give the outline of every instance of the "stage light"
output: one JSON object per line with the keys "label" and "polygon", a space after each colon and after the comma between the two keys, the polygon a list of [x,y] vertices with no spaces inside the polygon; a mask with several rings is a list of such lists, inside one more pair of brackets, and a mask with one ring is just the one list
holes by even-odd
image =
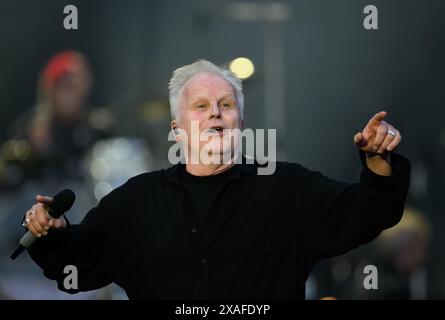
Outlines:
{"label": "stage light", "polygon": [[17,160],[22,161],[26,160],[29,156],[31,152],[30,146],[29,145],[27,141],[23,140],[16,139],[12,139],[8,141],[3,145],[2,152],[3,156],[6,160],[11,161]]}
{"label": "stage light", "polygon": [[90,169],[92,175],[95,179],[100,180],[105,180],[109,178],[110,174],[110,170],[108,164],[108,162],[102,158],[97,158],[92,161]]}
{"label": "stage light", "polygon": [[229,67],[232,72],[239,78],[243,80],[247,79],[252,76],[255,70],[254,65],[250,59],[244,57],[240,57],[235,59],[231,62]]}
{"label": "stage light", "polygon": [[99,200],[113,190],[113,187],[108,183],[104,181],[101,181],[96,184],[94,192],[95,194],[96,199]]}
{"label": "stage light", "polygon": [[31,152],[30,147],[27,141],[23,140],[16,140],[13,149],[16,160],[22,161],[26,160],[29,156]]}

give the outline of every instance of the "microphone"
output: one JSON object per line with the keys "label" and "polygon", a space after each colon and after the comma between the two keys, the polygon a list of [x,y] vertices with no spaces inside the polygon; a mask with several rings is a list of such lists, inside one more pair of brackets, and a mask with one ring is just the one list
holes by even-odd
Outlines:
{"label": "microphone", "polygon": [[[53,200],[47,209],[47,219],[55,219],[59,218],[62,214],[70,209],[73,204],[75,200],[75,195],[73,191],[69,189],[65,189],[54,196]],[[32,232],[28,230],[26,234],[20,239],[18,247],[10,257],[13,260],[25,250],[25,249],[30,247],[38,238],[32,234]]]}

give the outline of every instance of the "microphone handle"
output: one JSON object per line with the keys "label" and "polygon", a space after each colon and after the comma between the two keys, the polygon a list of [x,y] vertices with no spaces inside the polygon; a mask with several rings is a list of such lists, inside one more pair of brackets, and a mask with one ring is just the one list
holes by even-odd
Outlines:
{"label": "microphone handle", "polygon": [[[17,248],[10,257],[14,261],[24,250],[28,248],[38,239],[32,232],[28,230],[21,238],[19,242],[19,246]],[[46,214],[48,218],[49,219],[53,219],[49,213],[48,214],[48,210],[46,210]]]}

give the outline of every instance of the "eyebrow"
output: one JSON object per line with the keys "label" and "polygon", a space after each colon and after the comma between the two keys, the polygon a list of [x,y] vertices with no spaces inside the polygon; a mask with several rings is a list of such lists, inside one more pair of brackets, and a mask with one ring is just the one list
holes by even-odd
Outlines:
{"label": "eyebrow", "polygon": [[[198,93],[190,98],[191,104],[196,103],[198,101],[203,100],[207,100],[206,98],[202,96]],[[220,102],[220,101],[228,98],[232,98],[236,100],[236,98],[234,94],[232,93],[227,93],[218,99],[218,102]]]}

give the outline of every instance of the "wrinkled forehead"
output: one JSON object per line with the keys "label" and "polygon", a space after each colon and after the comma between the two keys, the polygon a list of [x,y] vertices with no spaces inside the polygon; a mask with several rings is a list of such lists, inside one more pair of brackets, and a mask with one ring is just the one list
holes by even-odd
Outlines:
{"label": "wrinkled forehead", "polygon": [[233,87],[228,80],[219,75],[206,72],[202,72],[195,75],[188,79],[184,86],[182,94],[183,99],[187,100],[194,97],[200,96],[212,98],[213,97],[219,97],[225,95],[231,95],[235,96]]}

